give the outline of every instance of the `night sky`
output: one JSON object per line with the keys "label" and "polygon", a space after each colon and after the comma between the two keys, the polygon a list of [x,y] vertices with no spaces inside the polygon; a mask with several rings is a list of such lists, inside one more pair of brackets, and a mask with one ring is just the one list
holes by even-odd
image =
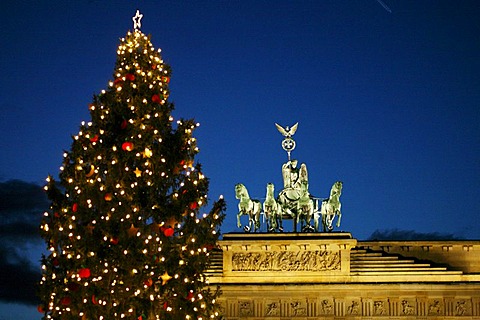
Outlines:
{"label": "night sky", "polygon": [[[343,181],[341,231],[349,231],[357,239],[364,240],[370,237],[480,239],[480,1],[361,0],[357,1],[257,1],[84,1],[3,1],[0,5],[0,71],[0,129],[0,250],[4,258],[0,266],[0,319],[38,319],[31,286],[38,275],[42,245],[36,232],[41,215],[49,205],[40,189],[48,174],[58,175],[64,149],[69,149],[72,135],[77,134],[80,122],[90,120],[88,107],[93,95],[106,88],[112,76],[118,42],[133,26],[132,17],[138,8],[143,14],[141,31],[152,36],[152,42],[173,70],[170,100],[175,103],[174,117],[195,118],[201,125],[195,132],[200,148],[198,159],[210,181],[209,197],[214,200],[223,194],[227,201],[227,217],[221,232],[241,231],[235,224],[238,203],[234,194],[234,185],[240,182],[246,185],[252,198],[264,199],[266,183],[273,182],[278,192],[282,185],[281,166],[288,158],[281,146],[282,136],[275,127],[275,123],[285,126],[300,123],[294,138],[297,145],[291,156],[308,166],[310,194],[323,198],[328,197],[331,186],[337,180]],[[8,303],[25,305],[16,309]]]}

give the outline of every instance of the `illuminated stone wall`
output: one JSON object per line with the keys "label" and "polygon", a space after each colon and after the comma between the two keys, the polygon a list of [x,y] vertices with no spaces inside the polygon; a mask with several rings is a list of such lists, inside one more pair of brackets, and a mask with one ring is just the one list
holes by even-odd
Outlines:
{"label": "illuminated stone wall", "polygon": [[327,234],[227,234],[219,243],[222,249],[220,262],[208,277],[213,285],[220,285],[223,293],[220,299],[226,319],[433,319],[480,319],[480,274],[478,270],[480,247],[480,241],[445,242],[433,241],[374,242],[356,241],[348,232]]}

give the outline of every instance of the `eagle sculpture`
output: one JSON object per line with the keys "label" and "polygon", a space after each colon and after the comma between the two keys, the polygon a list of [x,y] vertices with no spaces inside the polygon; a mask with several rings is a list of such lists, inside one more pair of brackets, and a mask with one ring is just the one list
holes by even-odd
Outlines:
{"label": "eagle sculpture", "polygon": [[295,133],[297,129],[298,125],[298,121],[296,124],[294,124],[290,129],[288,125],[284,128],[278,124],[276,122],[275,124],[278,130],[281,134],[287,138],[291,138]]}

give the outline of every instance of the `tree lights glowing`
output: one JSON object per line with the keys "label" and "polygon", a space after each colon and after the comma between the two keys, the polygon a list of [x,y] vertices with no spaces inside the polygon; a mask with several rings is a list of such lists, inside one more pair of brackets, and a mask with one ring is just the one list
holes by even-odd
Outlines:
{"label": "tree lights glowing", "polygon": [[178,120],[175,124],[171,113],[174,105],[167,100],[169,95],[170,69],[150,42],[150,38],[139,31],[141,16],[137,11],[134,32],[128,32],[118,46],[114,77],[89,106],[91,121],[82,123],[78,134],[73,137],[71,150],[64,152],[59,183],[49,176],[45,189],[52,204],[49,211],[45,213],[40,227],[42,236],[46,241],[49,255],[42,258],[42,277],[38,292],[43,304],[39,308],[45,319],[219,319],[218,305],[214,302],[219,292],[209,291],[203,273],[209,262],[209,255],[219,236],[218,229],[224,217],[224,203],[222,199],[214,203],[210,214],[199,215],[199,211],[207,201],[208,182],[194,158],[198,151],[192,132],[199,125],[192,120]]}

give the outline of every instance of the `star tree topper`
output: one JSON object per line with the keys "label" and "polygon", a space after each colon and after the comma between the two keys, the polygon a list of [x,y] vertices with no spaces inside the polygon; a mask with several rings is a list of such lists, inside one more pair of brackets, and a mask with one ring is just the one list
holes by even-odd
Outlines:
{"label": "star tree topper", "polygon": [[143,18],[143,14],[140,13],[139,10],[137,10],[135,15],[132,19],[134,23],[134,29],[136,30],[141,28],[141,19]]}

